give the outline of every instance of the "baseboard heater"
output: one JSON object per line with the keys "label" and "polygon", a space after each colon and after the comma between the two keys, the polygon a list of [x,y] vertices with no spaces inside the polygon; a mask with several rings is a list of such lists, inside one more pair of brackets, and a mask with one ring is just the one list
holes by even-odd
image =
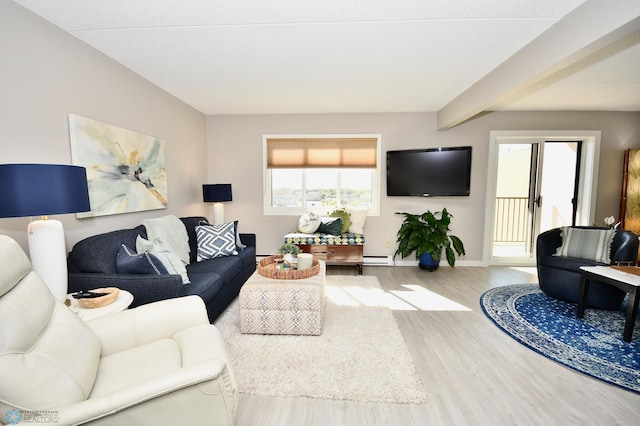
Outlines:
{"label": "baseboard heater", "polygon": [[363,256],[363,265],[370,266],[394,266],[393,256],[389,255],[385,255],[381,256]]}

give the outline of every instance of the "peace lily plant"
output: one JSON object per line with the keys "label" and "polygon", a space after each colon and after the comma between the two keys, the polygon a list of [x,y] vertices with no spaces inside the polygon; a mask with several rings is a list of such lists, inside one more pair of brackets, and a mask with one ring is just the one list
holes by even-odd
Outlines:
{"label": "peace lily plant", "polygon": [[[456,259],[455,255],[461,256],[466,253],[462,242],[457,236],[449,234],[449,226],[452,216],[444,207],[441,212],[435,212],[427,211],[421,214],[412,214],[404,212],[395,214],[404,215],[404,220],[397,234],[398,248],[393,256],[400,255],[405,258],[415,251],[417,260],[424,254],[429,254],[435,263],[439,263],[443,249],[449,266],[454,266]],[[421,266],[431,269],[435,268],[421,262]]]}

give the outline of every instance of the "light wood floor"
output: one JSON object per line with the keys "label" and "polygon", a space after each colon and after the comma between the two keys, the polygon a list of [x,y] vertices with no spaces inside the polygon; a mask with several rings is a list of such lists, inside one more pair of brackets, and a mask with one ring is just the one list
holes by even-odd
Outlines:
{"label": "light wood floor", "polygon": [[[394,311],[394,315],[415,362],[418,373],[428,392],[428,402],[421,405],[386,404],[323,400],[306,398],[283,398],[241,395],[236,418],[237,426],[263,425],[558,425],[640,425],[640,395],[603,383],[562,366],[524,347],[496,327],[483,313],[479,304],[479,296],[489,288],[508,284],[538,282],[531,270],[526,271],[505,267],[482,268],[478,267],[442,267],[433,273],[412,267],[398,267],[364,266],[364,274],[377,276],[384,290],[408,290],[401,286],[407,284],[418,285],[472,309],[468,311]],[[327,275],[356,275],[355,267],[328,267]]]}

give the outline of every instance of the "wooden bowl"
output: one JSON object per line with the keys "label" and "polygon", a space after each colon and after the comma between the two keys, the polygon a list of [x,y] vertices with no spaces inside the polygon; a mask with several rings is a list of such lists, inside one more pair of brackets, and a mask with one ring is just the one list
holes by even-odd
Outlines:
{"label": "wooden bowl", "polygon": [[117,298],[119,293],[119,289],[115,287],[110,287],[106,288],[101,288],[90,290],[91,292],[100,293],[109,293],[103,296],[94,298],[83,298],[77,299],[79,306],[86,309],[91,309],[100,307],[108,305],[114,302]]}

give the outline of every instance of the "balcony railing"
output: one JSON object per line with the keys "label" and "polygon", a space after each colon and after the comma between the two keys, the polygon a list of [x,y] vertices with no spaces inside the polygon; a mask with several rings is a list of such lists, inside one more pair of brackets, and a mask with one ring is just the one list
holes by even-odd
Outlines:
{"label": "balcony railing", "polygon": [[494,221],[494,232],[493,239],[494,243],[526,243],[528,239],[528,197],[496,197],[496,211]]}

